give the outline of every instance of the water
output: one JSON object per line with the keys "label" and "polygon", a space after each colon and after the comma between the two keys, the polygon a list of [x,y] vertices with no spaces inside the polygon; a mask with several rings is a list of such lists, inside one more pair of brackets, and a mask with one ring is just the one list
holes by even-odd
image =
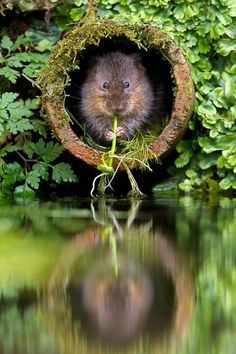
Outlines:
{"label": "water", "polygon": [[236,200],[224,198],[205,201],[187,198],[176,199],[169,198],[149,200],[111,200],[63,199],[53,202],[8,205],[3,203],[0,207],[0,354],[37,354],[136,353],[143,354],[161,353],[176,354],[235,353],[236,299]]}

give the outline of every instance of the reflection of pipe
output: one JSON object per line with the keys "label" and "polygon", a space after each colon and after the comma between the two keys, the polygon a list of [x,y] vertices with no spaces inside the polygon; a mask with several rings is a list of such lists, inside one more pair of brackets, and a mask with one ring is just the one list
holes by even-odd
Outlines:
{"label": "reflection of pipe", "polygon": [[177,306],[175,318],[175,330],[177,337],[186,335],[186,333],[192,318],[193,307],[194,301],[194,288],[191,275],[190,277],[188,266],[183,256],[177,253],[175,248],[173,244],[168,239],[163,236],[159,235],[156,243],[158,258],[162,264],[164,268],[170,275],[172,279],[175,289],[177,300]]}
{"label": "reflection of pipe", "polygon": [[[182,255],[178,253],[172,242],[164,236],[156,232],[151,231],[149,244],[150,254],[153,254],[153,245],[156,250],[156,258],[162,266],[166,273],[170,275],[175,289],[176,297],[176,307],[175,318],[168,342],[172,345],[179,343],[180,338],[184,337],[191,322],[194,299],[194,289],[190,272],[186,261]],[[81,333],[72,326],[74,326],[70,307],[60,290],[64,280],[72,270],[74,264],[80,255],[92,247],[99,245],[101,241],[99,234],[101,228],[96,227],[88,229],[84,232],[77,235],[70,241],[61,258],[50,280],[48,288],[48,292],[46,300],[46,306],[50,308],[50,321],[53,328],[53,331],[56,336],[60,335],[61,325],[56,318],[53,325],[53,312],[58,317],[58,312],[62,312],[61,318],[63,316],[68,323],[68,327],[66,337],[75,352],[81,352],[81,343],[85,340]],[[155,348],[155,353],[163,353],[163,346],[166,345],[160,338],[156,338],[156,343],[151,343]],[[130,239],[133,232],[136,236],[139,229],[132,225],[127,232]],[[91,347],[87,348],[87,343],[84,345],[87,349],[83,353],[97,354],[101,352]],[[117,287],[111,287],[112,292],[121,289]],[[67,353],[71,353],[68,349]],[[63,329],[65,332],[65,325]],[[68,348],[68,342],[66,347]]]}
{"label": "reflection of pipe", "polygon": [[60,287],[62,278],[65,274],[69,273],[73,265],[77,258],[87,250],[94,246],[99,244],[101,240],[97,227],[93,227],[86,230],[76,235],[69,243],[64,249],[58,264],[51,277],[48,284],[48,292],[51,293]]}

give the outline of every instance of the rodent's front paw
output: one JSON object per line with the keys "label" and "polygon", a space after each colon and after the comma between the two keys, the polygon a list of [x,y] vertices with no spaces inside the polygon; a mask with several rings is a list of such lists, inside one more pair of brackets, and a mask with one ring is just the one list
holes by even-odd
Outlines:
{"label": "rodent's front paw", "polygon": [[[113,131],[107,131],[105,134],[105,139],[108,141],[110,141],[114,139],[115,137],[115,133],[114,135]],[[116,132],[116,136],[119,137],[123,137],[125,133],[125,132],[124,128],[120,126],[121,127],[117,127]]]}
{"label": "rodent's front paw", "polygon": [[115,135],[112,131],[107,131],[105,134],[105,139],[106,141],[110,141],[114,139]]}
{"label": "rodent's front paw", "polygon": [[125,135],[125,131],[123,127],[119,126],[118,128],[117,126],[116,133],[117,137],[123,137]]}

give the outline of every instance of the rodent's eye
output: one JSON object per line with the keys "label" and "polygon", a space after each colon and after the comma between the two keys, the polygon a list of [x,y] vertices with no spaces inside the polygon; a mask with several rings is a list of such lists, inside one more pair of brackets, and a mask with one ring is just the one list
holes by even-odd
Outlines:
{"label": "rodent's eye", "polygon": [[108,83],[106,82],[103,83],[103,88],[106,89],[108,89]]}
{"label": "rodent's eye", "polygon": [[129,88],[130,85],[128,81],[127,81],[125,82],[124,83],[124,87],[125,89]]}

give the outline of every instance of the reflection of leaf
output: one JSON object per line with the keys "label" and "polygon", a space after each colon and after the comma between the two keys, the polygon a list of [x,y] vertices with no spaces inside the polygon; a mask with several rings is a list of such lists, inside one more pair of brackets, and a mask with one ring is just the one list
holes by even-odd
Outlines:
{"label": "reflection of leaf", "polygon": [[35,196],[35,191],[26,184],[18,186],[17,186],[14,191],[14,193],[15,197],[22,198],[34,198]]}

